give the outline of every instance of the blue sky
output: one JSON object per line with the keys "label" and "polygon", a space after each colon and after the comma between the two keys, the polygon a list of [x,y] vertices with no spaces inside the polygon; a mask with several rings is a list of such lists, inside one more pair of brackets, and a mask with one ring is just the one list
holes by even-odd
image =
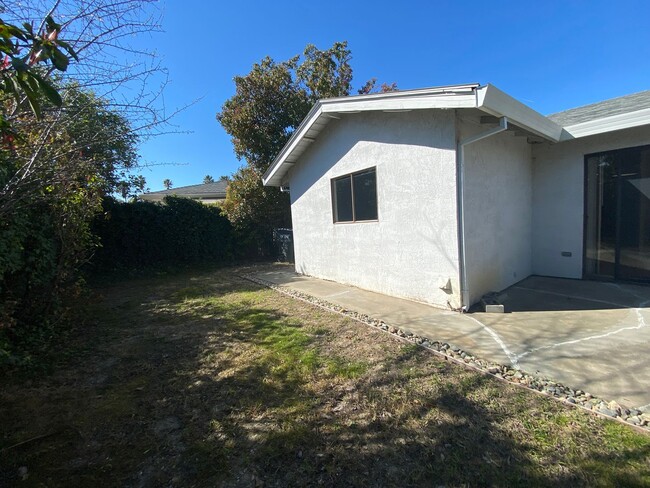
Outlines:
{"label": "blue sky", "polygon": [[160,190],[164,179],[171,178],[175,187],[199,183],[207,173],[215,177],[233,173],[242,163],[235,158],[230,139],[215,119],[215,114],[234,91],[233,76],[247,74],[253,64],[268,54],[279,62],[301,52],[309,42],[324,50],[336,41],[347,40],[352,51],[355,89],[374,76],[381,82],[396,82],[401,89],[474,82],[491,83],[545,115],[546,114],[650,88],[650,1],[475,1],[387,2],[313,1],[209,2],[205,0],[162,0],[164,33],[136,40],[140,44],[157,50],[171,77],[165,95],[167,111],[201,99],[175,118],[176,130],[192,132],[166,135],[152,139],[140,147],[142,162],[156,164],[142,171],[151,190]]}

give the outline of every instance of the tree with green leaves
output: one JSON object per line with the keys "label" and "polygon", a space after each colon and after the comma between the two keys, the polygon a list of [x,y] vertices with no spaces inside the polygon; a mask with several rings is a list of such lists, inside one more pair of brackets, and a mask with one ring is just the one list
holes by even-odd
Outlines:
{"label": "tree with green leaves", "polygon": [[377,88],[377,79],[373,77],[369,80],[358,90],[358,94],[362,95],[376,93],[386,93],[395,91],[399,91],[397,85],[395,82],[389,84],[387,83],[383,83]]}
{"label": "tree with green leaves", "polygon": [[210,175],[206,175],[203,180],[203,184],[207,184],[216,182],[215,181],[214,178]]}
{"label": "tree with green leaves", "polygon": [[102,199],[116,191],[128,196],[135,186],[144,185],[144,180],[124,173],[137,163],[137,137],[131,132],[128,120],[109,109],[105,101],[73,85],[61,86],[63,105],[57,109],[46,99],[38,99],[43,109],[41,118],[25,115],[12,121],[12,128],[17,134],[11,145],[0,152],[0,235],[0,322],[18,324],[36,324],[51,314],[58,298],[76,282],[77,272],[87,261],[97,241],[91,230],[91,222],[102,209]]}
{"label": "tree with green leaves", "polygon": [[280,192],[275,187],[263,187],[262,182],[262,173],[251,165],[241,167],[232,177],[227,187],[226,198],[222,205],[222,209],[238,233],[238,238],[242,246],[261,256],[268,256],[272,248],[272,233],[275,228],[291,227],[291,219],[288,195]]}
{"label": "tree with green leaves", "polygon": [[347,46],[347,42],[335,42],[331,48],[321,51],[311,44],[307,45],[303,54],[304,60],[296,67],[296,80],[305,91],[310,103],[314,103],[319,99],[339,97],[349,95],[352,87],[352,69],[350,65],[351,53]]}
{"label": "tree with green leaves", "polygon": [[5,215],[19,208],[54,198],[55,194],[46,189],[64,187],[80,173],[94,175],[92,180],[102,195],[109,195],[118,187],[129,186],[129,193],[139,186],[141,179],[129,173],[137,165],[138,159],[136,148],[139,138],[131,129],[131,124],[124,116],[111,109],[109,103],[87,90],[80,89],[76,83],[64,84],[58,82],[53,85],[62,94],[63,106],[58,108],[42,97],[37,101],[44,109],[42,116],[38,119],[28,112],[12,119],[12,131],[17,135],[0,149],[0,216]]}
{"label": "tree with green leaves", "polygon": [[166,179],[164,180],[163,181],[163,185],[166,190],[170,190],[172,188],[173,184],[172,180],[170,179]]}
{"label": "tree with green leaves", "polygon": [[298,63],[298,58],[293,58],[288,61],[277,63],[267,56],[259,63],[254,64],[251,72],[244,76],[235,76],[236,94],[225,102],[217,118],[226,131],[231,135],[235,153],[238,159],[243,159],[251,166],[262,172],[266,170],[272,160],[288,139],[292,131],[299,123],[310,107],[310,100],[306,92],[295,79],[295,73]]}
{"label": "tree with green leaves", "polygon": [[[138,52],[126,44],[129,34],[156,29],[155,22],[148,23],[142,12],[154,0],[56,0],[33,0],[29,2],[4,2],[0,8],[0,181],[0,368],[7,357],[8,343],[15,342],[28,331],[37,331],[31,337],[44,337],[46,325],[51,322],[64,296],[77,288],[79,270],[87,261],[97,241],[90,226],[92,219],[102,211],[102,198],[116,192],[129,195],[145,187],[144,179],[131,173],[138,163],[136,147],[139,140],[155,131],[156,121],[164,120],[147,94],[157,90],[134,90],[139,94],[132,100],[111,98],[125,85],[144,83],[157,68],[136,62]],[[66,22],[56,23],[59,10]],[[124,70],[118,69],[117,60],[125,62]]]}
{"label": "tree with green leaves", "polygon": [[[257,240],[266,243],[262,246],[268,253],[272,228],[291,226],[288,194],[282,193],[276,188],[266,188],[262,186],[261,177],[317,100],[324,98],[348,96],[352,89],[351,53],[346,42],[336,42],[329,49],[321,50],[310,44],[306,46],[302,56],[298,55],[286,61],[278,62],[267,56],[255,65],[247,75],[234,77],[236,93],[226,101],[216,118],[230,135],[237,158],[247,163],[234,174],[229,186],[223,209],[235,227],[254,234]],[[376,79],[363,84],[367,93],[374,91]],[[387,89],[397,89],[396,84],[386,85]]]}
{"label": "tree with green leaves", "polygon": [[[157,132],[169,118],[155,105],[160,90],[142,87],[162,71],[150,55],[128,44],[129,39],[140,33],[157,31],[159,23],[153,0],[58,0],[53,4],[48,0],[33,0],[29,2],[4,2],[0,8],[0,102],[0,150],[6,163],[0,166],[0,216],[12,211],[18,205],[28,205],[48,194],[42,191],[54,182],[65,180],[65,171],[58,175],[52,173],[53,168],[64,169],[64,165],[52,163],[51,139],[61,132],[75,133],[73,139],[81,154],[88,151],[82,148],[93,147],[95,161],[106,156],[106,164],[102,164],[103,190],[108,194],[128,185],[128,194],[136,194],[144,188],[143,179],[134,173],[138,164],[134,150],[117,165],[114,161],[125,154],[120,148],[120,144],[134,145]],[[15,158],[12,149],[19,144],[21,138],[29,141],[32,152],[23,151]],[[87,114],[102,114],[101,121],[96,117],[89,120],[83,116],[82,103],[88,103]],[[92,130],[93,120],[105,129],[98,132]],[[59,25],[55,20],[59,11],[66,21]],[[74,155],[75,148],[69,145],[67,155]],[[135,98],[127,98],[127,93],[135,93]],[[57,161],[67,160],[59,154]],[[108,126],[116,129],[113,136]],[[80,116],[75,124],[74,113]]]}
{"label": "tree with green leaves", "polygon": [[[36,117],[40,117],[41,113],[40,97],[44,96],[54,105],[61,106],[62,100],[58,92],[47,78],[47,72],[53,69],[64,73],[67,69],[70,61],[68,57],[78,59],[76,53],[68,43],[60,39],[61,25],[55,22],[51,15],[47,15],[36,32],[33,25],[27,22],[21,27],[7,23],[0,18],[0,53],[4,56],[0,68],[0,90],[3,94],[12,96],[15,100],[17,108],[25,99]],[[0,122],[2,128],[6,128],[5,114],[0,114]]]}

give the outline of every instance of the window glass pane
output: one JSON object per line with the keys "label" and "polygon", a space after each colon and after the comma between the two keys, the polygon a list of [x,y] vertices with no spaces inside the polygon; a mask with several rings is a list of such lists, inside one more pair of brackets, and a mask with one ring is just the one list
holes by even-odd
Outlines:
{"label": "window glass pane", "polygon": [[618,215],[619,231],[617,238],[619,247],[619,256],[617,279],[650,281],[650,148],[636,148],[622,152],[619,164],[619,191],[618,195],[619,203]]}
{"label": "window glass pane", "polygon": [[585,262],[585,270],[587,275],[614,277],[615,266],[616,228],[615,215],[613,211],[616,207],[615,197],[616,193],[616,178],[615,161],[607,154],[587,158],[587,219],[590,224],[586,231]]}
{"label": "window glass pane", "polygon": [[344,222],[353,220],[352,205],[351,176],[347,176],[333,181],[334,187],[334,213],[336,222]]}
{"label": "window glass pane", "polygon": [[587,201],[585,248],[585,275],[628,280],[650,281],[650,147],[646,146],[611,151],[587,157]]}
{"label": "window glass pane", "polygon": [[355,220],[377,220],[377,205],[376,182],[376,171],[373,169],[366,172],[353,175],[354,193],[354,200]]}

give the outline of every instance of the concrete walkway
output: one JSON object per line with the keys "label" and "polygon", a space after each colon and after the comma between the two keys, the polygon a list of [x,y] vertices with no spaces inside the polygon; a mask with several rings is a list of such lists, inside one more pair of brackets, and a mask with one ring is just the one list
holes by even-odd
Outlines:
{"label": "concrete walkway", "polygon": [[552,378],[563,384],[624,405],[650,411],[650,287],[537,277],[529,277],[501,294],[508,314],[464,313],[441,310],[425,304],[392,297],[333,282],[296,274],[291,267],[276,265],[258,269],[253,273],[261,279],[305,293],[434,340],[447,342],[482,358]]}

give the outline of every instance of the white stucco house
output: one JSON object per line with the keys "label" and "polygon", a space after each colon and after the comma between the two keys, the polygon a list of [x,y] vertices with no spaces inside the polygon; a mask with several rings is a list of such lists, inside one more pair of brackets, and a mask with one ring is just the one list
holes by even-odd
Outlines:
{"label": "white stucco house", "polygon": [[650,281],[650,91],[544,116],[491,85],[470,84],[321,100],[317,102],[262,178],[265,185],[288,187],[290,192],[295,246],[295,267],[299,273],[350,284],[369,290],[463,311],[490,291],[500,291],[532,274],[565,278]]}

